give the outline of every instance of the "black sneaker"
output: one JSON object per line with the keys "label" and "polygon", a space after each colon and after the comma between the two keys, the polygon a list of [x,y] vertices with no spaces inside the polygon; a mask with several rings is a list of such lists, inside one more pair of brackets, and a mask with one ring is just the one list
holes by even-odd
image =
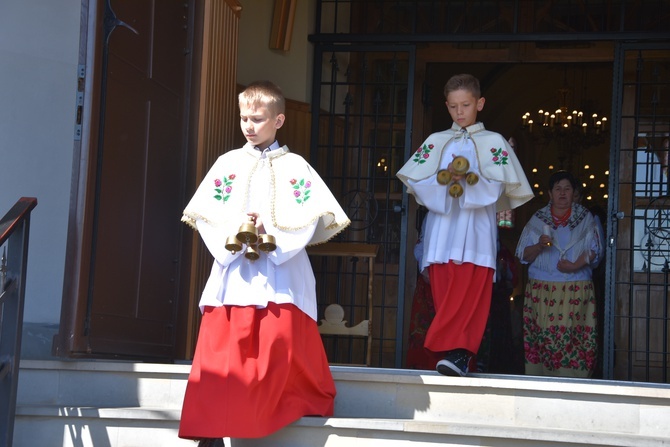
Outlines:
{"label": "black sneaker", "polygon": [[457,349],[452,351],[447,352],[445,358],[437,363],[436,368],[440,374],[448,376],[466,376],[469,370],[469,364],[472,356],[466,349]]}
{"label": "black sneaker", "polygon": [[199,441],[198,446],[199,447],[224,447],[224,444],[223,439],[219,438],[207,438]]}

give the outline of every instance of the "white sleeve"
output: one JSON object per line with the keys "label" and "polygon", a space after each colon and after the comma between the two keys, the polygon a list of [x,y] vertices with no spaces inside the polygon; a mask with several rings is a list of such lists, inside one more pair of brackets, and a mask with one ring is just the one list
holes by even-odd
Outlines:
{"label": "white sleeve", "polygon": [[437,183],[437,175],[433,175],[425,179],[417,181],[409,180],[408,181],[418,202],[423,205],[429,210],[436,213],[446,215],[450,214],[452,205],[455,199],[448,194],[448,186]]}
{"label": "white sleeve", "polygon": [[504,187],[503,183],[489,180],[480,176],[479,181],[473,185],[466,184],[465,181],[461,181],[463,188],[463,194],[459,199],[460,207],[464,209],[473,209],[485,207],[496,203],[500,196],[504,192]]}
{"label": "white sleeve", "polygon": [[268,257],[274,264],[279,265],[289,260],[299,252],[304,249],[311,239],[317,226],[316,220],[313,224],[302,229],[290,232],[285,231],[281,231],[265,224],[265,229],[267,233],[275,237],[277,246],[276,250],[268,253]]}
{"label": "white sleeve", "polygon": [[234,260],[241,255],[241,251],[233,254],[225,248],[227,238],[234,233],[223,228],[213,226],[206,222],[197,219],[196,223],[197,229],[206,246],[214,258],[224,267],[229,265]]}

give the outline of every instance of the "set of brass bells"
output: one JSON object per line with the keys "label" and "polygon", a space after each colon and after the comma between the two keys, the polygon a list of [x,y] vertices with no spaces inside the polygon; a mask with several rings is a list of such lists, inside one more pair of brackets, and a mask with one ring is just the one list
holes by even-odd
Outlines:
{"label": "set of brass bells", "polygon": [[[470,167],[469,162],[464,156],[456,156],[451,163],[454,174],[461,176],[465,176],[466,185],[475,185],[479,180],[479,176],[473,172],[468,172]],[[459,198],[463,193],[463,186],[457,182],[450,183],[452,182],[453,174],[445,168],[437,172],[437,180],[439,184],[446,185],[450,184],[448,191],[453,198]]]}
{"label": "set of brass bells", "polygon": [[252,216],[248,222],[244,223],[240,226],[236,235],[227,237],[225,248],[233,254],[241,251],[246,244],[245,257],[253,262],[260,257],[259,250],[266,253],[274,251],[277,247],[275,237],[268,234],[258,234],[258,231],[254,224]]}

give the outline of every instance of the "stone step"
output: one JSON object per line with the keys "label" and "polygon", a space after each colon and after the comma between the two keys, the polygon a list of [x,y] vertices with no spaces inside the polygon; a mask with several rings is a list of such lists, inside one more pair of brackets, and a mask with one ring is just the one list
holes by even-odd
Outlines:
{"label": "stone step", "polygon": [[669,446],[670,442],[669,438],[595,433],[586,431],[541,429],[445,422],[437,422],[395,419],[305,418],[266,438],[250,440],[233,440],[232,447],[312,447],[316,446],[335,447],[354,447],[456,446],[468,447],[477,446],[500,447],[566,447],[605,446],[638,447]]}
{"label": "stone step", "polygon": [[[463,378],[442,376],[434,372],[332,366],[338,392],[333,418],[304,418],[270,437],[257,440],[232,440],[232,446],[373,446],[384,440],[384,446],[405,445],[479,445],[502,446],[574,445],[643,446],[670,445],[670,385],[661,384],[493,375],[474,375]],[[120,362],[79,361],[73,362],[21,361],[14,447],[41,445],[127,447],[195,445],[177,438],[180,410],[190,365],[172,365]]]}
{"label": "stone step", "polygon": [[61,447],[196,447],[193,441],[180,439],[177,435],[179,423],[180,411],[175,409],[141,407],[127,408],[82,407],[47,405],[18,405],[14,428],[13,447],[31,447],[38,446]]}
{"label": "stone step", "polygon": [[337,416],[431,421],[500,426],[586,431],[596,433],[659,437],[670,437],[670,386],[666,384],[635,383],[615,381],[493,375],[474,375],[463,378],[442,376],[436,373],[404,370],[379,370],[360,368],[334,371],[338,386],[338,398],[335,411]]}
{"label": "stone step", "polygon": [[[349,447],[353,445],[359,447],[398,446],[423,446],[427,445],[525,447],[628,446],[645,447],[670,445],[668,438],[613,434],[604,434],[585,431],[548,429],[392,419],[348,418],[324,418],[308,417],[301,420],[266,438],[226,440],[226,445],[233,447]],[[194,446],[194,442],[177,438],[179,412],[144,408],[84,408],[45,406],[22,406],[17,416],[17,426],[15,430],[14,447],[41,445],[71,447],[105,446],[124,447],[175,447]]]}
{"label": "stone step", "polygon": [[87,361],[56,361],[22,360],[20,366],[17,405],[56,405],[66,407],[139,407],[179,409],[182,403],[189,371],[190,365],[159,364],[131,362]]}

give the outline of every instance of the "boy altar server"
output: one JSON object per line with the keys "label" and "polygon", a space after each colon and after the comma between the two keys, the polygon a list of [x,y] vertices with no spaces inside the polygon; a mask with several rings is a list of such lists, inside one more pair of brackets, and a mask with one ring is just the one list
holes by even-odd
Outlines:
{"label": "boy altar server", "polygon": [[327,242],[351,222],[319,175],[304,159],[276,141],[274,136],[284,122],[284,96],[276,85],[265,81],[251,84],[239,95],[240,125],[247,141],[244,147],[224,153],[214,164],[185,209],[183,220],[197,230],[214,258],[212,270],[201,297],[200,307],[203,314],[196,350],[183,404],[179,437],[200,440],[199,447],[223,446],[222,437],[243,438],[263,437],[307,415],[332,416],[336,391],[318,329],[315,280],[305,246]]}
{"label": "boy altar server", "polygon": [[485,129],[483,124],[477,121],[477,113],[483,109],[485,99],[481,95],[479,81],[470,74],[454,75],[445,86],[446,105],[454,124],[450,129],[430,135],[400,170],[397,175],[420,204],[428,208],[424,238],[424,246],[420,269],[428,269],[436,314],[426,334],[425,348],[443,357],[436,365],[437,371],[444,375],[464,376],[468,373],[470,361],[479,348],[486,326],[491,300],[493,279],[496,266],[496,211],[516,208],[534,197],[531,188],[512,148],[500,134]]}

